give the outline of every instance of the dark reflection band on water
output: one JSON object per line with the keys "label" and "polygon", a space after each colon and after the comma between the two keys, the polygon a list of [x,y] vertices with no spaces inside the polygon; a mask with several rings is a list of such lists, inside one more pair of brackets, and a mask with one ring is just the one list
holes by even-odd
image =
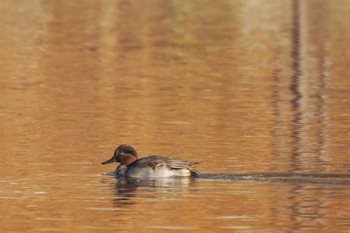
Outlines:
{"label": "dark reflection band on water", "polygon": [[337,184],[350,185],[350,174],[336,174],[314,173],[280,173],[274,172],[276,173],[259,173],[225,174],[201,174],[198,178],[202,179],[219,180],[244,181],[250,181],[273,182],[278,182],[299,183],[308,183],[331,184]]}
{"label": "dark reflection band on water", "polygon": [[[290,62],[286,63],[282,61],[277,62],[282,64],[276,67],[275,78],[276,83],[273,101],[273,106],[275,110],[276,120],[276,126],[273,132],[276,138],[275,151],[274,156],[277,161],[288,156],[289,163],[292,171],[313,171],[321,168],[326,169],[330,162],[326,153],[327,147],[327,98],[325,95],[325,89],[327,86],[327,53],[325,40],[327,35],[326,26],[321,21],[316,29],[311,26],[313,21],[326,16],[327,4],[322,4],[321,8],[314,5],[320,5],[319,1],[311,2],[296,0],[291,0],[291,41]],[[284,57],[278,57],[279,61]],[[289,78],[285,75],[289,73]]]}

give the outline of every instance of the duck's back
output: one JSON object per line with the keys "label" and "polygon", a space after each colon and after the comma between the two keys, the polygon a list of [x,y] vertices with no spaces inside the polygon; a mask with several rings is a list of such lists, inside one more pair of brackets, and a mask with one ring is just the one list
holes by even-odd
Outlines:
{"label": "duck's back", "polygon": [[190,176],[198,173],[193,168],[196,162],[190,162],[182,160],[152,155],[150,156],[139,159],[128,167],[127,172],[126,170],[126,175],[130,177],[149,178],[174,177],[177,176]]}

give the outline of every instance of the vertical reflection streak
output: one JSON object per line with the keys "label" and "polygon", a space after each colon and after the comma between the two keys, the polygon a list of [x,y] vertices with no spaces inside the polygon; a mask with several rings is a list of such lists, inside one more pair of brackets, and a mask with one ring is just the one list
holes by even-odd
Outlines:
{"label": "vertical reflection streak", "polygon": [[[327,104],[324,91],[327,87],[328,77],[328,63],[326,45],[327,38],[328,32],[327,28],[323,28],[323,33],[321,37],[320,44],[319,49],[318,47],[319,53],[319,59],[316,65],[316,70],[317,68],[319,73],[318,84],[319,91],[316,95],[316,116],[318,121],[320,125],[319,132],[317,135],[318,148],[317,153],[318,151],[318,164],[322,165],[324,164],[328,164],[329,160],[327,153],[326,153],[328,141],[327,138],[327,126],[328,122],[327,113],[327,107],[326,109]],[[320,9],[319,17],[323,17],[323,21],[327,17],[328,9],[328,1],[322,3],[324,7]],[[317,2],[313,4],[320,4],[320,2]]]}
{"label": "vertical reflection streak", "polygon": [[276,122],[276,127],[273,132],[276,139],[276,143],[275,162],[283,162],[290,170],[295,171],[318,170],[329,165],[329,159],[326,151],[328,142],[327,137],[327,99],[324,92],[327,87],[328,78],[327,53],[326,43],[327,39],[327,26],[326,21],[321,18],[327,16],[327,12],[328,6],[325,4],[315,10],[315,5],[319,5],[319,3],[313,3],[297,0],[290,0],[291,15],[288,22],[290,29],[289,37],[290,39],[290,49],[285,55],[276,50],[276,71],[274,75],[276,86],[273,98],[273,105],[275,110]]}
{"label": "vertical reflection streak", "polygon": [[295,166],[295,170],[299,170],[298,156],[300,155],[299,144],[300,146],[300,137],[301,117],[300,102],[301,96],[300,89],[300,77],[301,75],[300,58],[301,37],[300,32],[300,5],[299,0],[293,0],[292,3],[292,49],[291,53],[292,59],[292,71],[290,89],[293,96],[291,101],[292,113],[293,111],[291,129],[292,143],[291,147],[292,165]]}

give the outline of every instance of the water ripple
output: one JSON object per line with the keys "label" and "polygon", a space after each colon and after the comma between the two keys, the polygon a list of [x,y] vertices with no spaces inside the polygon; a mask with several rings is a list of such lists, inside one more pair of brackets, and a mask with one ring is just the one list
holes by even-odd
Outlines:
{"label": "water ripple", "polygon": [[283,182],[306,183],[339,184],[346,184],[346,185],[350,184],[350,174],[314,173],[292,173],[286,172],[288,173],[247,173],[241,174],[243,173],[233,174],[212,174],[208,173],[199,175],[199,179],[221,180],[244,181],[251,181],[274,182]]}

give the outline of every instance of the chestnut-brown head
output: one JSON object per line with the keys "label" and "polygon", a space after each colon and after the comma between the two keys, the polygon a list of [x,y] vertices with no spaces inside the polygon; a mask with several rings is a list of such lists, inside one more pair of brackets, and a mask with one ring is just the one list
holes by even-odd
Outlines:
{"label": "chestnut-brown head", "polygon": [[110,163],[117,162],[127,166],[132,163],[138,159],[138,156],[136,150],[131,145],[123,144],[119,146],[116,149],[112,158],[102,163],[102,165],[108,164]]}

